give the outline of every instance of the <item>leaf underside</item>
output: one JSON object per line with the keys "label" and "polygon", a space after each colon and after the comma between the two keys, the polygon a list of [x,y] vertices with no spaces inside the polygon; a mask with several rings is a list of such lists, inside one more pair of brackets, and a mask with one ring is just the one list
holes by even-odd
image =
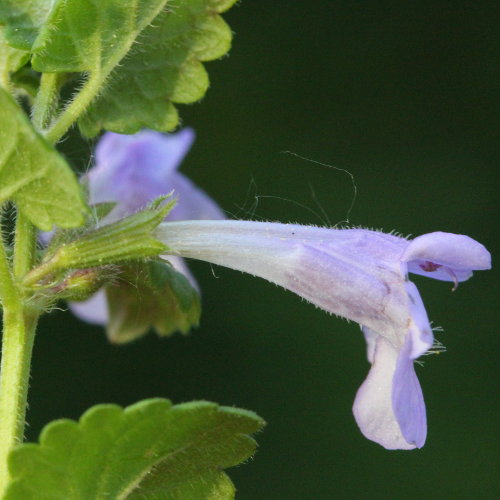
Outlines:
{"label": "leaf underside", "polygon": [[117,499],[212,500],[230,499],[234,497],[234,486],[222,470],[242,462],[255,452],[256,442],[248,435],[261,429],[265,422],[252,412],[221,406],[207,402],[194,402],[172,406],[168,400],[153,399],[143,401],[124,409],[115,405],[98,405],[87,411],[79,421],[61,420],[50,423],[42,432],[39,444],[23,444],[16,448],[9,457],[9,466],[12,479],[5,496],[6,500],[100,499],[109,498]]}
{"label": "leaf underside", "polygon": [[109,340],[114,343],[125,343],[136,339],[148,332],[151,327],[161,336],[167,336],[177,331],[188,333],[191,328],[198,325],[201,312],[201,307],[198,293],[192,286],[184,275],[174,269],[169,263],[159,260],[152,260],[147,262],[135,263],[123,267],[122,273],[119,280],[106,288],[109,314],[109,321],[106,328]]}
{"label": "leaf underside", "polygon": [[86,209],[77,179],[64,159],[40,136],[35,131],[19,106],[4,90],[0,89],[0,108],[2,112],[2,127],[0,131],[0,204],[8,200],[14,201],[20,210],[39,228],[48,231],[56,224],[61,227],[77,227],[83,223]]}

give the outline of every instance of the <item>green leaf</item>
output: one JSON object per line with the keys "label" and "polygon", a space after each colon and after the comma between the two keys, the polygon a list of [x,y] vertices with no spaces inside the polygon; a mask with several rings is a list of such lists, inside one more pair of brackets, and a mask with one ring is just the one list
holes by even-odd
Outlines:
{"label": "green leaf", "polygon": [[22,212],[41,230],[50,230],[54,224],[63,227],[77,227],[83,223],[86,206],[83,201],[79,184],[75,176],[66,162],[42,137],[37,134],[19,106],[4,90],[0,89],[0,108],[2,112],[2,120],[0,132],[0,205],[9,200],[14,201]]}
{"label": "green leaf", "polygon": [[173,103],[192,103],[202,98],[209,85],[208,76],[201,62],[220,58],[229,50],[232,36],[230,28],[218,14],[231,6],[235,1],[199,0],[185,0],[168,3],[169,9],[161,12],[141,34],[137,44],[113,74],[108,84],[78,122],[83,134],[94,137],[102,128],[121,133],[134,133],[144,127],[166,132],[174,129],[179,122],[178,113]]}
{"label": "green leaf", "polygon": [[27,62],[29,55],[27,52],[13,48],[6,41],[4,28],[0,26],[0,86],[8,90],[10,86],[10,73],[17,71],[20,68]]}
{"label": "green leaf", "polygon": [[152,21],[163,7],[167,0],[132,0],[125,2],[121,0],[59,0],[48,17],[47,21],[42,27],[32,49],[34,53],[32,63],[35,70],[43,72],[85,72],[96,73],[102,81],[128,52],[140,31]]}
{"label": "green leaf", "polygon": [[201,307],[198,293],[192,286],[184,275],[178,272],[167,262],[159,260],[155,260],[147,262],[135,263],[124,267],[120,279],[106,288],[110,319],[107,326],[107,335],[112,343],[125,343],[144,335],[152,326],[160,336],[166,336],[178,331],[186,333],[194,326],[198,325],[201,312]]}
{"label": "green leaf", "polygon": [[55,0],[2,0],[0,4],[0,25],[6,25],[6,36],[11,46],[25,51],[29,51],[38,33],[38,31],[47,18],[54,1]]}
{"label": "green leaf", "polygon": [[9,458],[9,467],[12,479],[5,496],[5,500],[53,500],[102,499],[223,500],[234,498],[234,487],[222,470],[240,463],[255,453],[256,443],[249,435],[263,428],[264,422],[253,412],[221,406],[207,402],[194,402],[172,406],[168,400],[152,399],[140,402],[124,409],[115,405],[98,405],[87,411],[78,422],[66,419],[52,422],[42,431],[39,444],[23,444],[14,449]]}

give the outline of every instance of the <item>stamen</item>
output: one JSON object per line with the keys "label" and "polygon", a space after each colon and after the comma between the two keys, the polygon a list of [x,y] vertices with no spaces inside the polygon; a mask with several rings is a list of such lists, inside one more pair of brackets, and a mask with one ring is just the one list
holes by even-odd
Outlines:
{"label": "stamen", "polygon": [[454,272],[451,268],[445,267],[443,267],[443,269],[452,279],[454,283],[454,287],[452,289],[453,293],[458,287],[458,280]]}

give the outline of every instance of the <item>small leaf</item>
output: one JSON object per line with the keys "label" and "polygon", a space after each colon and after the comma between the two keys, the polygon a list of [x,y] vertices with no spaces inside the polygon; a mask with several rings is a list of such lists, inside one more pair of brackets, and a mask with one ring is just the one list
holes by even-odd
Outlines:
{"label": "small leaf", "polygon": [[194,326],[198,325],[201,312],[200,302],[198,293],[192,286],[184,275],[178,272],[167,262],[159,260],[154,260],[149,262],[137,263],[124,267],[119,280],[106,288],[110,319],[107,326],[107,335],[111,342],[118,343],[125,343],[144,335],[152,326],[160,336],[166,336],[178,331],[186,333]]}
{"label": "small leaf", "polygon": [[102,81],[127,53],[140,31],[152,21],[163,7],[167,0],[133,0],[126,2],[122,0],[108,0],[104,1],[92,0],[59,0],[51,12],[46,22],[41,29],[32,49],[34,53],[32,63],[35,70],[43,72],[87,72],[99,74]]}
{"label": "small leaf", "polygon": [[2,0],[0,4],[0,25],[6,25],[6,36],[11,46],[25,51],[29,51],[38,33],[38,31],[47,18],[51,8],[55,0]]}
{"label": "small leaf", "polygon": [[82,198],[80,186],[75,176],[66,162],[42,137],[37,134],[21,109],[11,97],[0,87],[0,108],[2,112],[2,120],[0,132],[0,205],[9,200],[14,201],[22,212],[39,228],[46,231],[51,230],[54,224],[64,227],[76,227],[84,223],[84,214],[87,210]]}
{"label": "small leaf", "polygon": [[256,433],[265,423],[253,412],[221,406],[207,402],[194,402],[172,406],[168,400],[152,399],[140,402],[124,409],[115,405],[98,405],[87,411],[78,423],[71,420],[58,420],[46,426],[40,435],[40,444],[23,444],[14,449],[9,458],[9,467],[12,479],[5,496],[5,500],[102,499],[222,500],[234,498],[234,488],[228,477],[221,471],[244,461],[255,452],[256,442],[247,434]]}
{"label": "small leaf", "polygon": [[231,6],[235,0],[186,0],[169,4],[170,8],[161,12],[141,34],[137,44],[116,70],[108,84],[91,105],[87,112],[78,123],[84,135],[95,136],[102,128],[116,132],[131,134],[143,128],[150,128],[161,131],[173,130],[179,122],[178,113],[173,103],[192,103],[202,98],[209,85],[208,76],[201,62],[220,58],[229,50],[232,36],[230,28],[218,14]]}

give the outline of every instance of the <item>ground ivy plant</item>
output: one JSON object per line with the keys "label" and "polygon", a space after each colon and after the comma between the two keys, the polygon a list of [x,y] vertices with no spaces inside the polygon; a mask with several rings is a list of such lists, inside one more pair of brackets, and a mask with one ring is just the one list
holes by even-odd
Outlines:
{"label": "ground ivy plant", "polygon": [[[152,325],[163,333],[188,329],[199,320],[198,294],[183,275],[156,257],[168,248],[150,233],[173,207],[174,201],[166,192],[145,210],[112,224],[98,225],[113,208],[114,203],[88,205],[88,191],[55,146],[75,123],[86,138],[107,130],[128,134],[145,127],[165,132],[176,128],[179,120],[176,105],[200,100],[208,88],[208,76],[203,63],[221,57],[230,49],[231,31],[220,14],[232,6],[235,0],[54,0],[3,0],[0,4],[0,199],[2,210],[2,238],[0,242],[0,295],[3,317],[3,337],[0,388],[0,497],[12,499],[96,498],[233,499],[235,489],[224,469],[244,461],[254,453],[256,442],[249,436],[263,427],[263,420],[251,412],[204,402],[173,405],[167,400],[146,400],[126,408],[101,404],[88,410],[79,421],[55,420],[43,430],[38,444],[23,444],[31,354],[38,318],[60,299],[83,300],[119,274],[122,283],[109,293],[111,299],[134,306],[133,293],[143,293],[152,305],[140,326],[125,320],[111,322],[111,329],[123,342]],[[133,287],[127,274],[142,277]]]}
{"label": "ground ivy plant", "polygon": [[[31,355],[38,318],[64,299],[80,319],[105,326],[109,341],[120,344],[132,341],[152,329],[160,336],[189,331],[200,319],[199,287],[183,258],[199,259],[262,277],[289,290],[326,311],[360,324],[366,341],[369,373],[354,399],[353,414],[362,434],[385,448],[409,450],[424,447],[427,431],[426,407],[414,364],[421,355],[439,350],[419,291],[409,278],[410,272],[453,283],[453,289],[472,276],[472,271],[490,269],[492,259],[485,247],[468,236],[437,231],[410,239],[392,233],[356,228],[332,228],[225,219],[225,214],[210,197],[177,170],[195,137],[188,127],[171,134],[179,122],[176,105],[200,100],[208,88],[208,77],[203,63],[223,56],[231,45],[231,31],[221,16],[236,0],[2,0],[0,9],[0,282],[3,329],[0,387],[0,497],[8,499],[168,499],[221,500],[233,498],[236,490],[224,470],[251,457],[257,445],[251,436],[262,428],[265,422],[253,412],[202,401],[176,405],[164,399],[144,400],[126,408],[108,404],[92,407],[77,421],[59,420],[46,425],[37,444],[23,443]],[[56,146],[74,124],[86,138],[102,134],[96,146],[94,166],[79,180]]]}

